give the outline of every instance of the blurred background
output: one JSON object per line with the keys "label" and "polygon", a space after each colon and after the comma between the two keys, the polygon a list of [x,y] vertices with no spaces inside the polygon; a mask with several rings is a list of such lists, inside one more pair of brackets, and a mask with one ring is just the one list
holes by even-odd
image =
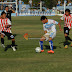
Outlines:
{"label": "blurred background", "polygon": [[[71,10],[71,14],[72,12],[72,0],[0,0],[0,12],[1,14],[2,10],[4,10],[6,5],[10,6],[8,7],[11,8],[17,12],[18,17],[19,16],[38,16],[42,15],[51,16],[58,14],[64,14],[64,4],[64,2],[66,7],[65,8],[67,8]],[[14,17],[16,14],[12,14]],[[17,4],[16,5],[16,3],[17,3]],[[18,11],[16,11],[16,10],[17,10]]]}

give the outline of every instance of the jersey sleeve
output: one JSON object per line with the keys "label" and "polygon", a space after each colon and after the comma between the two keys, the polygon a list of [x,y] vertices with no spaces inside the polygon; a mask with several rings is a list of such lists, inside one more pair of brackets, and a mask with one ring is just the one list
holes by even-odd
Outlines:
{"label": "jersey sleeve", "polygon": [[11,21],[8,19],[7,21],[8,25],[11,25]]}
{"label": "jersey sleeve", "polygon": [[58,24],[58,22],[54,20],[51,20],[51,23],[56,24]]}
{"label": "jersey sleeve", "polygon": [[46,29],[45,25],[43,25],[43,30],[46,31],[47,31],[47,27]]}

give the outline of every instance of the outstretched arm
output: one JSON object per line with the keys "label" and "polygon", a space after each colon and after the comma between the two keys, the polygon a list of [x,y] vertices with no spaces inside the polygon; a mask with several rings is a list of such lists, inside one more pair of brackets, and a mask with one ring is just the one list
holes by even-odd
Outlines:
{"label": "outstretched arm", "polygon": [[64,31],[63,30],[61,27],[61,19],[58,24],[60,31]]}
{"label": "outstretched arm", "polygon": [[11,27],[11,25],[5,25],[5,28],[7,28]]}
{"label": "outstretched arm", "polygon": [[11,12],[14,13],[16,12],[14,10],[10,8]]}
{"label": "outstretched arm", "polygon": [[13,14],[14,13],[16,12],[12,9],[11,8]]}

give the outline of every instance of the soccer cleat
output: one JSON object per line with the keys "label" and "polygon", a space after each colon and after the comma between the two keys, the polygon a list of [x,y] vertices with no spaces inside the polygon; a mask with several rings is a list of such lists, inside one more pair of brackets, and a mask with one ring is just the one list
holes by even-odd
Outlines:
{"label": "soccer cleat", "polygon": [[11,48],[14,50],[12,51],[16,51],[16,50],[15,46],[11,46]]}
{"label": "soccer cleat", "polygon": [[71,48],[72,46],[72,41],[71,43]]}
{"label": "soccer cleat", "polygon": [[68,48],[68,44],[67,46],[66,44],[64,48]]}
{"label": "soccer cleat", "polygon": [[5,48],[5,45],[3,44],[0,45],[4,48]]}
{"label": "soccer cleat", "polygon": [[55,51],[51,50],[47,52],[50,53],[54,54],[54,52]]}
{"label": "soccer cleat", "polygon": [[44,50],[41,50],[41,52],[44,52]]}

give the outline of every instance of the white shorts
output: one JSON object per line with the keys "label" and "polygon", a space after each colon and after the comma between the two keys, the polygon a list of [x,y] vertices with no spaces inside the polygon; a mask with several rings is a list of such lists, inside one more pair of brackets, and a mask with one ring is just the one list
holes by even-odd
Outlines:
{"label": "white shorts", "polygon": [[[49,40],[50,34],[52,33],[48,33],[44,34],[44,37],[47,39],[45,41]],[[56,32],[54,32],[53,36],[52,34],[52,38],[53,40],[56,36]]]}

